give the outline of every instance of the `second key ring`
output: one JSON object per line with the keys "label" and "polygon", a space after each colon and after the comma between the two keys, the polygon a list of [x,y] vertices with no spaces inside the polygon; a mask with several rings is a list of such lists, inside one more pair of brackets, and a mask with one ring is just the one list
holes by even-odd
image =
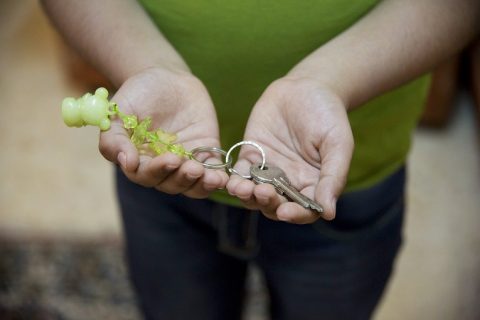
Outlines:
{"label": "second key ring", "polygon": [[241,174],[236,170],[232,167],[232,161],[231,154],[234,149],[240,146],[245,145],[251,145],[258,149],[260,152],[262,157],[262,161],[260,167],[261,171],[265,167],[265,163],[266,159],[265,153],[262,147],[257,143],[253,141],[246,140],[237,143],[230,148],[226,154],[225,159],[225,163],[226,161],[228,171],[232,174],[236,174],[246,179],[252,179],[251,175],[243,175]]}
{"label": "second key ring", "polygon": [[[190,151],[192,155],[192,159],[198,162],[208,169],[223,169],[231,166],[232,159],[231,158],[228,162],[227,155],[228,155],[226,151],[222,149],[216,147],[212,147],[203,146],[192,149],[191,151]],[[200,154],[198,153],[217,153],[222,155],[226,158],[224,163],[209,163],[203,162],[196,158],[196,154]]]}

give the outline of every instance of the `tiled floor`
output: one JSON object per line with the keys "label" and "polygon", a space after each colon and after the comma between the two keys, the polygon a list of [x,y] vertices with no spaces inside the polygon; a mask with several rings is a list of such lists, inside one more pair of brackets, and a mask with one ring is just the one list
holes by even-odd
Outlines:
{"label": "tiled floor", "polygon": [[[81,93],[64,79],[58,41],[33,1],[25,0],[7,10],[15,1],[7,0],[0,5],[0,146],[0,228],[2,235],[29,236],[88,237],[121,234],[113,195],[111,167],[97,152],[97,131],[91,128],[79,130],[66,128],[60,119],[59,103],[67,95],[77,96]],[[405,233],[406,241],[397,264],[396,272],[376,318],[389,320],[432,319],[480,319],[480,231],[480,150],[478,125],[469,100],[463,96],[459,101],[459,109],[449,127],[442,131],[418,130],[415,135],[415,143],[410,158],[409,210]]]}

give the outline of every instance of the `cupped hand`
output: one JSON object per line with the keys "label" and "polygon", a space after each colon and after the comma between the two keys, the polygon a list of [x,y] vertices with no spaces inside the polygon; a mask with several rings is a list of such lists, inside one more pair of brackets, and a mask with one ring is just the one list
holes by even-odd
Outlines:
{"label": "cupped hand", "polygon": [[[140,121],[147,117],[152,117],[152,129],[160,128],[164,131],[177,134],[177,143],[181,143],[187,151],[199,146],[219,147],[219,133],[217,120],[213,105],[207,92],[202,83],[191,74],[184,72],[176,72],[158,68],[152,68],[141,72],[129,78],[120,88],[113,97],[112,101],[116,102],[123,113],[136,115]],[[172,194],[182,193],[193,198],[205,198],[211,191],[224,187],[228,179],[228,175],[222,170],[205,169],[201,164],[193,160],[187,160],[171,153],[154,156],[139,154],[136,148],[130,140],[121,120],[112,121],[111,129],[100,134],[99,148],[102,154],[107,160],[119,164],[125,175],[133,182],[148,187],[154,187],[160,191]]]}
{"label": "cupped hand", "polygon": [[[319,215],[293,202],[289,202],[277,193],[271,184],[256,184],[233,174],[226,185],[229,193],[241,199],[246,207],[261,210],[264,215],[272,219],[298,223],[311,223],[320,217],[331,221],[335,216],[336,202],[345,185],[354,146],[353,138],[345,107],[340,98],[330,90],[307,78],[296,79],[282,78],[269,86],[252,110],[243,139],[255,141],[265,149],[267,163],[282,168],[295,188],[321,205],[325,211]],[[260,162],[261,158],[259,151],[245,145],[240,151],[238,160],[234,168],[246,175],[251,164]]]}

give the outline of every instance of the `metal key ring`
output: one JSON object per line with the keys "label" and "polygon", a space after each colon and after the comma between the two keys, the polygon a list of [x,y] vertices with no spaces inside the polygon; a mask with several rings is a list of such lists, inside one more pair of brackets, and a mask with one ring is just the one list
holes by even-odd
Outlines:
{"label": "metal key ring", "polygon": [[206,152],[218,153],[226,157],[228,153],[224,150],[220,148],[215,147],[201,146],[202,147],[197,147],[191,150],[192,159],[198,162],[208,169],[222,169],[231,166],[232,159],[230,159],[230,163],[228,162],[226,158],[225,159],[225,163],[216,164],[210,163],[206,163],[199,160],[195,157],[196,154]]}
{"label": "metal key ring", "polygon": [[231,156],[231,152],[236,148],[242,145],[251,145],[257,148],[260,152],[262,156],[262,160],[260,168],[262,171],[264,167],[266,159],[265,153],[263,149],[260,145],[255,142],[251,141],[242,141],[238,143],[237,143],[230,148],[227,153],[225,157],[225,160],[227,164],[227,168],[230,173],[232,174],[236,174],[246,179],[252,179],[251,175],[243,175],[241,174],[231,166],[232,162]]}

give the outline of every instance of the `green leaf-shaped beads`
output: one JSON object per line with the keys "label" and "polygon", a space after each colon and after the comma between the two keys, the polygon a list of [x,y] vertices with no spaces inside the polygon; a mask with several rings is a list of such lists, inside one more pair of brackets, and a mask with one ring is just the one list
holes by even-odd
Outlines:
{"label": "green leaf-shaped beads", "polygon": [[108,130],[111,124],[111,119],[117,117],[121,119],[124,127],[130,134],[130,139],[140,152],[145,152],[146,148],[156,155],[162,154],[166,152],[170,152],[182,157],[192,158],[192,154],[186,150],[181,144],[175,144],[177,136],[159,129],[149,131],[152,121],[151,117],[148,117],[139,122],[137,116],[124,114],[119,109],[116,103],[108,101],[108,91],[104,88],[98,88],[93,95],[90,92],[77,99],[70,97],[64,99],[62,103],[62,116],[66,125],[70,127],[79,127],[88,125],[97,126],[103,131]]}

